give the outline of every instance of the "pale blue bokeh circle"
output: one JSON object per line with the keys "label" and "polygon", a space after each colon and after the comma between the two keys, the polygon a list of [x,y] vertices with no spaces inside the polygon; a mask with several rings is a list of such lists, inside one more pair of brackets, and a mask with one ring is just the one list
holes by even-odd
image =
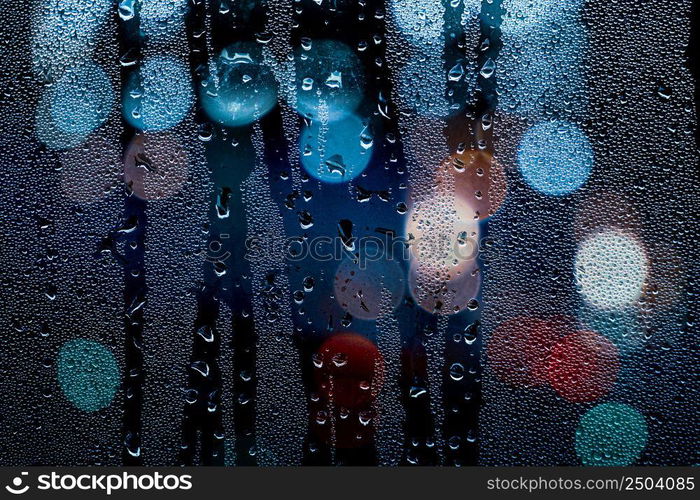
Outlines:
{"label": "pale blue bokeh circle", "polygon": [[371,159],[373,148],[373,140],[371,128],[368,124],[355,115],[350,115],[344,119],[323,125],[317,121],[313,122],[302,129],[300,144],[302,167],[313,177],[327,183],[340,183],[347,182],[355,178],[363,172]]}
{"label": "pale blue bokeh circle", "polygon": [[248,125],[268,113],[277,104],[277,83],[274,75],[270,68],[263,64],[261,48],[252,43],[241,42],[230,46],[224,49],[214,64],[213,71],[204,78],[199,89],[202,107],[212,121],[231,127]]}
{"label": "pale blue bokeh circle", "polygon": [[88,134],[96,129],[106,121],[114,104],[115,98],[114,92],[109,78],[101,67],[91,61],[74,67],[68,68],[56,83],[51,95],[50,115],[57,128],[66,133],[84,135]]}
{"label": "pale blue bokeh circle", "polygon": [[84,60],[100,35],[114,5],[112,0],[44,0],[32,3],[32,10],[36,11],[32,26],[32,61],[38,76],[48,81],[57,81],[66,69]]}
{"label": "pale blue bokeh circle", "polygon": [[182,61],[170,56],[154,56],[144,61],[139,69],[130,75],[122,97],[122,109],[125,119],[134,127],[141,130],[150,130],[155,131],[168,129],[176,125],[183,120],[192,106],[194,97],[192,87],[191,77],[188,69]]}
{"label": "pale blue bokeh circle", "polygon": [[143,35],[148,38],[157,38],[161,36],[171,36],[180,30],[184,31],[185,17],[189,9],[189,0],[141,0],[138,5],[138,9],[140,22],[140,29]]}
{"label": "pale blue bokeh circle", "polygon": [[58,361],[58,379],[60,386],[68,400],[81,410],[91,412],[104,408],[110,405],[119,386],[120,380],[118,365],[111,351],[99,343],[84,339],[75,339],[64,343],[59,352]]}
{"label": "pale blue bokeh circle", "polygon": [[354,51],[344,44],[335,40],[314,40],[309,47],[301,47],[295,52],[296,75],[296,108],[299,113],[311,119],[324,119],[333,121],[345,118],[355,110],[363,99],[365,76],[362,64]]}
{"label": "pale blue bokeh circle", "polygon": [[628,405],[620,403],[603,403],[593,408],[583,415],[575,434],[575,444],[576,452],[584,466],[625,466],[633,464],[640,456],[646,445],[648,436],[647,424],[643,415],[637,410]]}
{"label": "pale blue bokeh circle", "polygon": [[587,136],[574,124],[563,121],[539,122],[526,131],[521,140],[517,154],[517,164],[520,172],[527,184],[537,191],[549,196],[563,196],[573,193],[586,183],[591,173],[594,162],[594,153]]}

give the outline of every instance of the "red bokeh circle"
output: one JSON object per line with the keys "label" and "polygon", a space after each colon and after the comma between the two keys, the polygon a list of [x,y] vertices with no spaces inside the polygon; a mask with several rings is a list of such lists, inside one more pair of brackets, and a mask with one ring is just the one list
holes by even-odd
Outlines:
{"label": "red bokeh circle", "polygon": [[503,322],[495,329],[487,344],[488,364],[498,379],[515,387],[522,388],[546,385],[548,383],[547,370],[548,362],[552,349],[559,339],[574,332],[574,320],[564,316],[558,316],[546,319],[524,316]]}
{"label": "red bokeh circle", "polygon": [[547,367],[547,377],[550,384],[559,395],[570,402],[578,403],[594,401],[608,393],[612,388],[616,380],[619,367],[619,355],[617,347],[605,337],[593,331],[578,331],[564,338],[554,346]]}
{"label": "red bokeh circle", "polygon": [[353,333],[339,333],[325,340],[314,357],[315,377],[320,394],[326,399],[333,402],[333,405],[352,409],[369,406],[381,389],[384,379],[384,359],[375,344],[364,336]]}

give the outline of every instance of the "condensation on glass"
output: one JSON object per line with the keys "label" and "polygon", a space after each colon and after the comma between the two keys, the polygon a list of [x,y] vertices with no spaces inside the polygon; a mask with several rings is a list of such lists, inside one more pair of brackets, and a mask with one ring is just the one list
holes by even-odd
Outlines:
{"label": "condensation on glass", "polygon": [[689,465],[695,461],[698,431],[696,411],[697,260],[694,209],[699,195],[690,1],[424,0],[42,0],[4,9],[0,141],[2,145],[0,334],[0,463],[4,465]]}

